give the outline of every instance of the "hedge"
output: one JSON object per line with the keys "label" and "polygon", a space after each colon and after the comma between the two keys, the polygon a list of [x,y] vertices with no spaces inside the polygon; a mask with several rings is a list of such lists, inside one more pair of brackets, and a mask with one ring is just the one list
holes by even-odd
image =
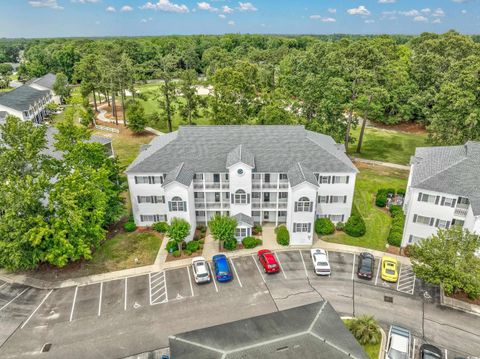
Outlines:
{"label": "hedge", "polygon": [[262,244],[262,240],[254,237],[244,237],[242,241],[243,247],[247,249],[254,248],[257,246]]}
{"label": "hedge", "polygon": [[283,225],[282,225],[276,228],[276,239],[278,244],[285,246],[289,245],[289,233],[287,228]]}
{"label": "hedge", "polygon": [[171,240],[167,242],[166,246],[166,250],[169,252],[174,252],[178,250],[178,245],[175,241]]}
{"label": "hedge", "polygon": [[261,233],[262,231],[262,226],[259,224],[255,224],[252,229],[252,233],[255,235],[257,235]]}
{"label": "hedge", "polygon": [[177,250],[172,253],[173,257],[180,257],[181,254],[179,250]]}
{"label": "hedge", "polygon": [[336,226],[336,230],[340,231],[344,231],[345,225],[345,223],[341,222],[337,222],[335,228]]}
{"label": "hedge", "polygon": [[377,207],[385,207],[387,203],[387,199],[388,191],[387,189],[380,189],[377,191],[375,203]]}
{"label": "hedge", "polygon": [[124,230],[127,232],[133,232],[135,231],[137,227],[135,223],[133,221],[129,221],[124,224]]}
{"label": "hedge", "polygon": [[225,240],[223,245],[225,249],[230,250],[235,250],[237,247],[237,240],[234,238],[230,240]]}
{"label": "hedge", "polygon": [[335,230],[335,226],[332,221],[328,218],[318,218],[315,222],[315,231],[317,235],[328,235],[333,234]]}
{"label": "hedge", "polygon": [[363,236],[366,232],[366,226],[364,221],[360,214],[356,208],[357,207],[353,207],[352,213],[345,225],[344,230],[345,233],[353,237],[359,237]]}
{"label": "hedge", "polygon": [[158,223],[154,223],[152,227],[153,229],[160,233],[166,233],[168,231],[169,227],[167,223],[165,222],[156,222]]}
{"label": "hedge", "polygon": [[192,252],[196,252],[199,248],[199,242],[195,240],[191,240],[193,241],[188,242],[186,246],[186,249]]}
{"label": "hedge", "polygon": [[387,238],[387,242],[391,245],[399,247],[401,244],[403,235],[404,223],[405,218],[403,210],[401,206],[395,205],[390,206],[390,212],[392,216],[392,224],[389,235]]}

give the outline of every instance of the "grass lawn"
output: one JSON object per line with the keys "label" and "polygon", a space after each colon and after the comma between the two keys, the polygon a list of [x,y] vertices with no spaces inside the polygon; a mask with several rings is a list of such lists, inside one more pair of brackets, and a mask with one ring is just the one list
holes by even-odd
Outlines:
{"label": "grass lawn", "polygon": [[[375,344],[371,344],[361,345],[364,350],[371,359],[378,359],[380,351],[381,343],[380,341],[379,343]],[[343,321],[346,325],[352,320],[347,319],[344,319]]]}
{"label": "grass lawn", "polygon": [[[416,147],[421,147],[430,146],[427,142],[427,135],[420,133],[409,133],[392,130],[387,130],[379,128],[374,128],[368,127],[365,131],[364,139],[361,153],[355,153],[356,149],[357,143],[349,144],[349,153],[351,156],[381,161],[406,165],[410,162],[410,158],[414,153]],[[353,136],[358,139],[360,128],[359,127],[351,132]]]}
{"label": "grass lawn", "polygon": [[348,235],[342,232],[337,232],[330,236],[323,236],[322,239],[326,241],[343,244],[364,247],[376,250],[385,251],[387,242],[386,240],[391,226],[391,219],[390,215],[376,207],[374,202],[377,190],[381,188],[386,188],[405,189],[408,178],[408,172],[379,166],[373,166],[357,163],[360,172],[357,176],[355,188],[354,203],[365,220],[367,231],[363,237],[356,238]]}

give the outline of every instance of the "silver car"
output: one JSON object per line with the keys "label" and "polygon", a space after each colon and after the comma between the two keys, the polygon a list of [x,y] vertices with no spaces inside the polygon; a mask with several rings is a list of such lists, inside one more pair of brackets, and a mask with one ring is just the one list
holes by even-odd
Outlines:
{"label": "silver car", "polygon": [[392,325],[390,328],[388,337],[387,346],[386,359],[409,359],[411,355],[411,335],[410,331],[404,328],[398,326]]}
{"label": "silver car", "polygon": [[211,275],[209,267],[206,261],[203,257],[194,257],[192,260],[192,266],[194,279],[197,284],[204,283],[209,283],[211,280]]}

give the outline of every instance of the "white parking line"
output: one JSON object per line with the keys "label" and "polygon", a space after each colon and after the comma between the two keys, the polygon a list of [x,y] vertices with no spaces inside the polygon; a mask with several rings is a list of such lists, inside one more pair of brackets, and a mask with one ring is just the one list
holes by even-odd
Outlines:
{"label": "white parking line", "polygon": [[72,305],[70,317],[69,321],[71,322],[73,318],[73,316],[75,304],[78,288],[78,286],[76,286],[73,300]]}
{"label": "white parking line", "polygon": [[214,284],[216,292],[218,293],[218,287],[212,271],[211,267],[209,262],[207,262],[207,264],[209,268],[211,277],[212,277],[212,280]]}
{"label": "white parking line", "polygon": [[299,250],[299,252],[303,265],[305,272],[306,278],[309,278],[306,266],[301,250]]}
{"label": "white parking line", "polygon": [[446,348],[445,351],[445,358],[448,358],[448,353]]}
{"label": "white parking line", "polygon": [[375,285],[377,285],[379,275],[381,264],[381,258],[378,262],[377,272],[376,276]]}
{"label": "white parking line", "polygon": [[262,277],[263,282],[266,283],[266,281],[260,269],[260,267],[259,267],[255,258],[253,254],[252,257],[252,258],[259,272],[261,277]]}
{"label": "white parking line", "polygon": [[23,294],[23,293],[29,289],[28,287],[26,288],[11,300],[0,308],[0,311],[7,307],[10,304]]}
{"label": "white parking line", "polygon": [[102,315],[101,314],[102,299],[103,287],[103,282],[101,282],[100,289],[99,299],[98,316]]}
{"label": "white parking line", "polygon": [[124,309],[126,312],[127,306],[127,278],[125,278],[124,287]]}
{"label": "white parking line", "polygon": [[400,280],[402,272],[402,263],[400,263],[400,267],[398,277],[397,284],[397,288],[396,288],[398,292],[399,288]]}
{"label": "white parking line", "polygon": [[276,257],[276,258],[278,262],[280,269],[283,274],[284,278],[287,279],[287,277],[284,270],[283,269],[278,255],[276,254],[273,255]]}
{"label": "white parking line", "polygon": [[351,278],[352,280],[354,279],[355,263],[356,256],[354,252],[353,257],[352,272]]}
{"label": "white parking line", "polygon": [[190,273],[189,266],[187,266],[187,270],[188,274],[189,282],[191,290],[191,295],[193,298],[194,294],[193,288],[192,281]]}
{"label": "white parking line", "polygon": [[413,359],[415,355],[416,345],[416,339],[414,336],[413,341],[413,347],[411,352],[411,356]]}
{"label": "white parking line", "polygon": [[239,276],[233,261],[233,258],[230,259],[230,260],[232,264],[232,267],[235,273],[235,275],[237,279],[240,286],[241,287],[243,287],[242,283]]}
{"label": "white parking line", "polygon": [[149,273],[149,294],[150,292],[149,299],[149,304],[152,305],[152,289],[151,284],[152,280],[151,277],[151,273]]}
{"label": "white parking line", "polygon": [[6,285],[7,285],[7,282],[6,282],[0,286],[0,290],[2,288]]}
{"label": "white parking line", "polygon": [[50,290],[44,298],[39,304],[36,308],[30,315],[25,322],[21,325],[20,329],[23,329],[29,321],[33,316],[46,300],[50,295],[53,291],[53,290],[54,289]]}

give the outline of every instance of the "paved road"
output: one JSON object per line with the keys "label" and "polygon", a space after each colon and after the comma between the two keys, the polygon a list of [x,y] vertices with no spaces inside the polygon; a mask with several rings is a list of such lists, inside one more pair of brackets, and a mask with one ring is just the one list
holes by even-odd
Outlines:
{"label": "paved road", "polygon": [[[360,280],[354,275],[358,257],[352,254],[335,252],[328,253],[333,271],[330,277],[315,276],[308,251],[293,250],[276,253],[282,270],[273,276],[263,273],[254,255],[230,259],[235,279],[228,283],[194,284],[191,269],[186,267],[95,284],[48,291],[23,286],[0,283],[0,352],[2,358],[34,357],[63,358],[110,358],[123,357],[168,346],[168,335],[250,317],[317,301],[322,298],[329,300],[341,315],[371,314],[378,318],[384,328],[395,323],[410,328],[414,334],[416,348],[424,341],[436,344],[445,350],[446,358],[453,358],[457,355],[480,355],[480,321],[478,317],[438,306],[438,294],[435,288],[424,287],[412,274],[408,266],[402,267],[399,282],[395,284],[384,283],[379,276],[378,260],[372,281]],[[432,298],[424,299],[425,289]]]}

